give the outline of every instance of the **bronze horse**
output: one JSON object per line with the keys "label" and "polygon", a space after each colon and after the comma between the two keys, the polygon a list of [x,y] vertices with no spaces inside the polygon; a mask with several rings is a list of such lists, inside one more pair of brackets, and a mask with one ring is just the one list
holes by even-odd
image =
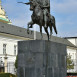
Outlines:
{"label": "bronze horse", "polygon": [[48,39],[49,41],[49,37],[48,26],[50,29],[50,35],[52,35],[52,27],[53,27],[56,34],[57,34],[56,25],[55,24],[55,20],[54,16],[51,16],[50,13],[47,13],[47,17],[46,15],[47,19],[47,27],[44,26],[45,24],[43,11],[41,5],[40,7],[40,3],[39,5],[36,1],[30,0],[30,2],[24,4],[30,5],[30,10],[34,12],[33,13],[31,16],[32,20],[28,23],[28,28],[27,26],[28,30],[28,34],[29,32],[29,28],[33,28],[31,27],[35,24],[38,24],[40,27],[41,38],[41,40],[43,36],[42,35],[42,26],[43,26],[46,33],[47,33]]}

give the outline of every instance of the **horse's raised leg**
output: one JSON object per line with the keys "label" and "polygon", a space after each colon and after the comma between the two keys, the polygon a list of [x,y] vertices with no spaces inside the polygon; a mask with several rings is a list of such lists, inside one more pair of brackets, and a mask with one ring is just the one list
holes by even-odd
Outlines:
{"label": "horse's raised leg", "polygon": [[33,23],[34,25],[33,21],[31,21],[28,23],[27,30],[28,35],[29,33],[29,28],[32,28]]}
{"label": "horse's raised leg", "polygon": [[41,39],[41,41],[43,37],[42,34],[42,26],[40,26],[40,27]]}
{"label": "horse's raised leg", "polygon": [[29,23],[27,26],[27,32],[29,35]]}
{"label": "horse's raised leg", "polygon": [[49,40],[49,34],[47,28],[44,27],[45,33],[46,31],[48,38],[48,42]]}

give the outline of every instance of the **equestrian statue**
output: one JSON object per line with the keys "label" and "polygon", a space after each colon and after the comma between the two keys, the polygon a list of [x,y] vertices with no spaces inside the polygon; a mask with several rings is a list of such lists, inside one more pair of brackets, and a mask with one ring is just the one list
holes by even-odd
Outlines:
{"label": "equestrian statue", "polygon": [[[52,27],[57,35],[57,31],[55,21],[55,17],[50,14],[50,0],[29,0],[29,2],[23,4],[30,5],[30,10],[33,11],[32,16],[31,14],[31,19],[32,19],[28,24],[27,29],[28,35],[29,33],[29,28],[32,28],[34,24],[35,24],[39,25],[40,29],[41,36],[41,40],[43,38],[42,33],[42,28],[43,26],[46,33],[47,33],[48,39],[49,40],[52,34]],[[49,37],[48,26],[50,29],[50,35]],[[21,1],[20,3],[22,3]]]}

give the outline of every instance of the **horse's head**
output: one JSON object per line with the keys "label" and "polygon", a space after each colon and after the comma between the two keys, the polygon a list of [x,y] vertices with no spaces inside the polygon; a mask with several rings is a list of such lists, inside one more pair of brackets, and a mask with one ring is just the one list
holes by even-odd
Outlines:
{"label": "horse's head", "polygon": [[36,1],[30,0],[29,0],[30,2],[24,4],[30,5],[30,9],[32,12],[35,7],[36,7],[37,3]]}

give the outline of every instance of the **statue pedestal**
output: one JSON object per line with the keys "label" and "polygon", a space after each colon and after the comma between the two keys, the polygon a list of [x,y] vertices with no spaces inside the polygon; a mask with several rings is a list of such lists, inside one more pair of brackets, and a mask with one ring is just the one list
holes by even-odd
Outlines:
{"label": "statue pedestal", "polygon": [[18,66],[17,73],[18,77],[66,77],[66,71],[67,73],[66,66],[66,53],[67,55],[66,50],[66,45],[63,44],[50,41],[38,40],[32,40],[30,41],[19,41],[18,44]]}

